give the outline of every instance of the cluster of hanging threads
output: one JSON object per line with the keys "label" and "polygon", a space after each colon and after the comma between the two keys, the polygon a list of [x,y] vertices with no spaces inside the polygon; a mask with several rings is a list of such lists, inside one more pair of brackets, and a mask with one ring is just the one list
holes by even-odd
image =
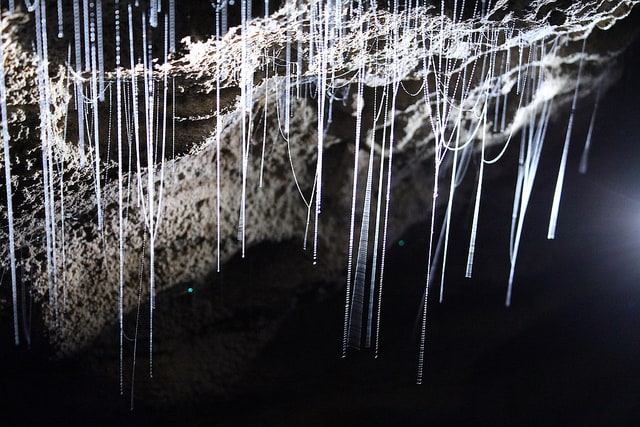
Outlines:
{"label": "cluster of hanging threads", "polygon": [[[520,143],[517,180],[511,220],[510,269],[505,305],[510,304],[523,225],[553,104],[539,95],[545,82],[543,58],[559,47],[559,39],[542,32],[532,35],[489,19],[500,1],[441,1],[439,7],[428,1],[374,1],[332,0],[286,1],[279,16],[286,24],[283,46],[265,46],[256,54],[253,40],[262,25],[269,24],[271,3],[265,0],[261,15],[250,0],[215,0],[211,2],[215,23],[215,157],[216,269],[220,270],[222,203],[221,157],[224,108],[221,94],[233,73],[240,94],[237,108],[241,122],[238,152],[241,182],[236,231],[244,257],[247,243],[250,160],[254,135],[259,123],[254,105],[264,102],[259,187],[263,187],[269,111],[276,111],[278,134],[286,142],[293,179],[307,213],[304,247],[311,227],[313,264],[318,262],[326,132],[331,126],[334,102],[352,103],[355,117],[354,143],[342,352],[344,358],[350,348],[373,348],[378,356],[392,187],[393,153],[408,142],[396,140],[399,92],[421,104],[434,166],[429,235],[426,283],[420,304],[421,328],[419,336],[417,382],[424,380],[428,297],[436,269],[440,269],[440,302],[443,298],[455,189],[462,183],[474,154],[479,162],[465,276],[472,277],[485,167],[496,163],[506,153],[514,134],[516,116],[510,116],[509,100],[517,99],[516,115],[523,105],[536,105],[519,117]],[[93,182],[97,228],[106,247],[109,212],[104,199],[112,132],[117,144],[117,186],[118,300],[120,391],[124,393],[125,315],[125,244],[130,227],[128,211],[132,199],[142,213],[144,234],[136,315],[133,351],[135,361],[144,270],[147,274],[149,298],[149,376],[153,373],[153,324],[156,299],[156,244],[163,219],[167,139],[175,140],[175,92],[170,55],[176,52],[176,0],[116,1],[111,6],[101,0],[56,0],[55,35],[68,43],[67,84],[72,95],[78,134],[67,135],[68,108],[62,132],[52,116],[53,98],[49,72],[47,1],[25,0],[26,10],[34,15],[39,99],[46,281],[50,305],[57,319],[65,313],[59,307],[59,293],[66,295],[64,272],[66,261],[64,195],[65,157],[55,148],[68,140],[77,146],[78,168],[89,168]],[[315,99],[317,114],[315,169],[311,194],[303,194],[291,155],[293,97]],[[16,234],[14,228],[10,147],[4,65],[0,48],[0,88],[7,213],[15,343],[20,343],[17,288]],[[548,237],[554,237],[586,46],[584,37],[561,162],[553,200]],[[225,70],[226,34],[232,24],[238,24],[239,70]],[[413,92],[402,83],[408,72],[401,59],[414,55],[420,60],[413,71],[421,80],[420,90]],[[504,144],[497,156],[487,159],[490,136],[501,135]],[[599,97],[598,93],[580,168],[584,171]],[[259,74],[264,75],[263,98],[256,89]],[[239,10],[239,23],[230,22],[231,8]],[[378,25],[385,28],[381,35],[366,37]],[[451,164],[449,179],[443,179],[444,164]],[[103,122],[104,104],[108,102],[109,122]],[[111,119],[115,85],[115,132]],[[341,69],[347,59],[351,61],[351,73]],[[126,70],[121,62],[128,49],[129,62]],[[443,198],[447,202],[443,216],[438,212]],[[9,13],[13,13],[16,4],[9,0]],[[372,122],[372,129],[365,129],[363,122]],[[153,40],[163,40],[161,50]],[[104,51],[113,44],[115,53]],[[73,32],[64,30],[71,23]]]}

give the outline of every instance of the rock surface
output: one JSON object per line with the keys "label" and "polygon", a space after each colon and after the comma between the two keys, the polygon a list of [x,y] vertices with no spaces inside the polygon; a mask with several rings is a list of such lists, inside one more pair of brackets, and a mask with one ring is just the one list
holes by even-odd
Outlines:
{"label": "rock surface", "polygon": [[[276,332],[280,321],[298,296],[316,292],[300,286],[304,271],[317,283],[340,274],[346,266],[351,209],[353,157],[358,109],[363,113],[358,172],[358,215],[362,208],[371,140],[379,154],[383,135],[389,136],[393,122],[395,142],[392,203],[404,209],[391,212],[389,238],[431,209],[434,149],[453,134],[479,142],[483,133],[487,146],[504,144],[553,98],[553,116],[570,107],[581,62],[580,97],[585,99],[606,88],[616,77],[616,59],[637,33],[637,18],[630,12],[637,1],[554,1],[512,2],[498,0],[484,16],[473,16],[469,5],[463,19],[454,19],[453,2],[447,2],[444,15],[436,5],[408,11],[366,10],[344,22],[343,35],[327,45],[324,60],[310,60],[308,31],[300,31],[299,20],[310,21],[308,1],[294,7],[290,2],[268,18],[251,20],[244,33],[234,27],[223,39],[186,37],[167,65],[158,60],[153,70],[160,86],[167,72],[171,93],[175,90],[175,144],[155,161],[155,188],[163,187],[161,223],[155,244],[156,328],[163,328],[154,356],[157,376],[171,371],[171,365],[181,365],[180,376],[188,372],[186,358],[200,352],[197,338],[184,348],[185,337],[171,337],[171,320],[177,311],[185,310],[185,288],[205,294],[183,317],[206,342],[220,348],[209,371],[195,370],[187,376],[200,377],[204,387],[222,392],[234,382]],[[66,70],[66,41],[54,40],[52,29],[48,74],[51,97],[47,122],[51,127],[50,152],[55,162],[56,198],[57,221],[55,283],[47,258],[40,132],[41,122],[37,79],[38,56],[32,52],[33,13],[3,14],[3,50],[6,72],[17,251],[20,277],[42,312],[44,330],[57,356],[69,356],[93,346],[103,352],[94,358],[97,366],[116,362],[119,288],[118,213],[118,181],[113,116],[115,89],[109,85],[107,100],[99,107],[103,229],[98,228],[94,168],[80,165],[72,80],[81,78]],[[244,249],[237,237],[242,188],[242,141],[246,135],[249,149],[246,179],[245,248],[287,241],[276,263],[299,262],[300,277],[280,277],[278,267],[265,268],[264,287],[226,290],[227,305],[214,303],[220,296],[206,287],[223,280],[214,272]],[[126,331],[134,331],[138,304],[149,300],[148,233],[140,198],[147,190],[131,191],[123,204],[126,213],[123,301]],[[312,265],[313,216],[318,134],[323,136],[322,212],[319,218],[318,265]],[[317,75],[323,68],[331,79],[323,92],[327,110],[332,105],[332,122],[318,127]],[[151,394],[160,400],[179,395],[186,400],[196,392],[166,378]],[[400,83],[394,110],[373,125],[383,92]],[[289,85],[292,89],[288,142],[282,138],[285,104],[280,97]],[[11,322],[10,288],[2,285],[2,322]],[[542,83],[525,97],[518,91],[525,73]],[[148,168],[123,175],[128,186],[147,182]],[[312,217],[307,251],[293,256],[291,246],[302,246],[308,216]],[[285,72],[287,41],[294,51],[289,78]],[[469,88],[460,111],[457,78]],[[494,106],[507,110],[503,124],[494,123]],[[3,272],[9,268],[9,249],[0,248]],[[242,111],[247,88],[251,88],[250,114]],[[243,132],[243,116],[253,120],[253,133]],[[221,87],[220,123],[216,114],[216,87]],[[437,116],[451,102],[454,112],[438,122]],[[489,123],[481,124],[483,108],[490,109]],[[251,317],[256,307],[266,308],[269,314]],[[115,78],[113,63],[105,76],[112,84]],[[469,187],[459,203],[474,197]],[[158,183],[160,166],[165,170],[163,184]],[[0,240],[7,241],[6,227],[2,226]],[[6,224],[6,207],[2,203],[2,222]],[[380,166],[380,155],[374,155],[374,166]],[[219,220],[215,212],[218,200],[221,208]],[[358,95],[358,80],[365,86]],[[135,160],[135,151],[124,153]],[[146,164],[145,152],[138,159]],[[425,86],[430,98],[425,103]]]}

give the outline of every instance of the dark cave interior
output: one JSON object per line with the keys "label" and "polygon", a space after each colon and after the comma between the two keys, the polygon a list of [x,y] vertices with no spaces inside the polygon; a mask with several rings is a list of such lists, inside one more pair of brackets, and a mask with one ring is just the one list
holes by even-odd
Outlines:
{"label": "dark cave interior", "polygon": [[[197,383],[183,385],[196,391],[198,399],[172,404],[170,395],[160,403],[144,398],[148,382],[163,382],[163,373],[149,380],[143,358],[138,363],[133,412],[129,407],[131,387],[120,397],[117,372],[88,369],[86,360],[116,355],[96,356],[96,348],[66,360],[52,360],[45,337],[35,338],[30,349],[11,345],[12,325],[0,324],[0,363],[3,367],[0,391],[3,425],[488,425],[633,425],[640,417],[640,287],[640,234],[638,181],[640,177],[640,104],[636,101],[640,90],[640,43],[636,42],[626,53],[622,77],[603,98],[594,134],[588,174],[578,174],[578,165],[591,111],[588,99],[578,111],[556,240],[546,240],[546,226],[557,166],[560,143],[546,146],[526,223],[514,300],[508,310],[503,303],[508,273],[508,220],[511,213],[515,169],[490,168],[478,241],[478,260],[473,279],[464,279],[464,264],[469,228],[455,230],[449,265],[450,277],[442,305],[436,297],[430,298],[425,381],[420,387],[414,384],[418,338],[417,321],[426,272],[428,218],[417,219],[389,251],[380,358],[365,350],[340,358],[344,282],[304,283],[296,299],[250,306],[245,317],[258,319],[274,309],[287,312],[276,336],[257,356],[239,383],[225,393],[199,392]],[[298,242],[263,243],[249,250],[245,259],[235,256],[205,288],[201,283],[171,297],[170,309],[197,310],[200,300],[215,300],[215,308],[237,303],[244,291],[269,300],[263,279],[265,269],[278,271],[273,276],[293,274],[299,262],[310,262]],[[191,323],[164,325],[170,333],[201,342],[196,348],[216,353],[205,332],[191,330]],[[548,140],[565,138],[566,118],[556,119]],[[455,212],[466,225],[474,204]],[[38,337],[38,318],[34,319],[34,337]],[[190,363],[183,356],[176,363]]]}

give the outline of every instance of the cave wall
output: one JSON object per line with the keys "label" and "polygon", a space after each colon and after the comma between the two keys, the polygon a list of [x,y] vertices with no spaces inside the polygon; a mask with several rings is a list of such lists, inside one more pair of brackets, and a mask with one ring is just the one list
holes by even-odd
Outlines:
{"label": "cave wall", "polygon": [[[104,3],[106,101],[96,104],[99,142],[88,137],[84,153],[80,151],[74,84],[82,86],[89,106],[92,73],[76,73],[66,60],[73,50],[71,3],[64,2],[65,37],[56,39],[55,6],[48,5],[49,63],[34,51],[35,16],[21,5],[12,13],[3,8],[2,28],[15,225],[18,274],[41,310],[48,340],[59,355],[70,355],[94,343],[104,329],[118,323],[120,291],[119,210],[125,211],[122,269],[122,308],[127,317],[152,293],[161,295],[190,283],[202,283],[235,254],[264,241],[307,241],[308,268],[319,278],[341,274],[350,257],[349,234],[359,239],[371,146],[376,170],[390,158],[389,140],[394,135],[392,203],[402,207],[388,217],[390,240],[414,218],[445,204],[452,154],[443,155],[443,143],[469,139],[479,152],[482,143],[495,154],[534,118],[537,122],[545,104],[552,100],[550,118],[570,109],[579,75],[578,99],[590,100],[616,78],[616,59],[637,33],[629,14],[637,1],[509,2],[488,2],[486,12],[474,11],[471,1],[462,12],[458,2],[431,3],[410,10],[345,4],[340,26],[331,7],[312,17],[310,6],[319,2],[287,2],[267,17],[254,18],[217,39],[214,34],[215,13],[198,19],[193,16],[203,10],[193,5],[183,16],[177,8],[178,49],[164,60],[162,31],[149,29],[156,62],[145,71],[141,65],[121,69],[122,78],[142,82],[146,75],[155,83],[160,100],[166,76],[170,132],[175,139],[162,156],[156,151],[151,182],[146,149],[125,148],[134,170],[118,175],[115,121],[115,81],[113,3]],[[141,203],[151,187],[162,190],[161,224],[155,240],[153,275],[149,270],[149,236]],[[47,256],[43,178],[52,183],[55,250]],[[322,22],[334,38],[314,39],[308,30],[312,18]],[[10,287],[3,283],[2,319],[10,323],[12,310]],[[322,200],[316,258],[313,254],[315,201],[320,195]],[[245,239],[238,239],[243,180],[246,184]],[[99,229],[96,190],[96,164],[101,165],[102,187],[99,194],[104,225]],[[437,201],[434,195],[434,152],[443,178]],[[324,151],[322,180],[317,182],[318,137]],[[3,272],[10,271],[9,246],[0,248]],[[359,156],[355,200],[352,191],[355,150]],[[82,166],[82,158],[99,152],[100,162]],[[119,181],[131,189],[120,206]],[[503,123],[494,123],[494,109],[506,112]],[[136,21],[149,4],[131,8]],[[540,85],[525,90],[524,75]],[[44,85],[51,94],[44,108],[41,104]],[[473,191],[465,191],[459,203],[474,199]],[[119,8],[124,34],[126,3]],[[390,108],[377,115],[385,95]],[[50,165],[52,176],[43,177],[43,164]],[[1,205],[2,222],[7,222],[6,202]],[[240,339],[239,348],[260,344]],[[141,44],[139,26],[135,24],[135,42]],[[7,228],[1,228],[0,239],[8,241]],[[282,292],[295,292],[295,286],[284,285]],[[370,204],[377,205],[376,186]],[[138,160],[143,164],[138,174],[134,168]],[[356,272],[349,269],[349,287]],[[383,191],[388,177],[382,169]],[[241,165],[246,151],[246,173]],[[482,122],[484,108],[491,111]],[[320,182],[323,194],[315,193]],[[319,111],[325,119],[318,125]]]}

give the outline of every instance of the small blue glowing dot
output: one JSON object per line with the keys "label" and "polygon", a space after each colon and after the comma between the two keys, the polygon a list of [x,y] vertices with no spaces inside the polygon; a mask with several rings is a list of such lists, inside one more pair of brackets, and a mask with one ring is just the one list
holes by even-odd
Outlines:
{"label": "small blue glowing dot", "polygon": [[405,245],[405,241],[401,239],[401,240],[398,241],[398,245],[401,247],[403,247]]}
{"label": "small blue glowing dot", "polygon": [[193,288],[191,287],[190,286],[187,290],[188,293],[193,293]]}

